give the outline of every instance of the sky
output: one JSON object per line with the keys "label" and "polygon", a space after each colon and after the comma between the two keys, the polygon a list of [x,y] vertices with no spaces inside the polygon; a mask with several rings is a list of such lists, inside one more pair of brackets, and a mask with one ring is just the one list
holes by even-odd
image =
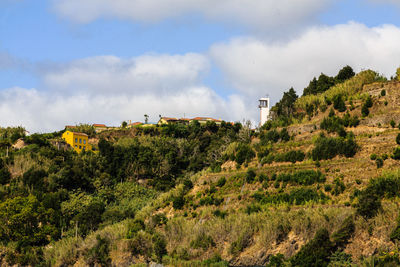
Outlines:
{"label": "sky", "polygon": [[393,76],[400,65],[400,0],[167,0],[0,0],[0,127],[23,126],[30,132],[49,132],[63,129],[65,125],[84,123],[101,123],[117,126],[123,121],[142,121],[147,113],[151,122],[156,122],[160,116],[177,117],[209,116],[230,121],[251,120],[256,126],[259,117],[258,98],[269,95],[272,103],[279,101],[283,92],[293,87],[300,96],[311,79],[323,73],[334,76],[343,66],[350,65],[357,72],[366,69],[372,69],[388,77]]}

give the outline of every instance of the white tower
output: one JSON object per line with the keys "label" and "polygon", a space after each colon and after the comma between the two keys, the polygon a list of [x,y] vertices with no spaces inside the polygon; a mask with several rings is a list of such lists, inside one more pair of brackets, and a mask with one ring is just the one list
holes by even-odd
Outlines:
{"label": "white tower", "polygon": [[260,110],[260,126],[262,126],[268,121],[270,112],[269,103],[270,102],[269,97],[263,97],[265,98],[260,98],[259,102],[260,102],[259,106]]}

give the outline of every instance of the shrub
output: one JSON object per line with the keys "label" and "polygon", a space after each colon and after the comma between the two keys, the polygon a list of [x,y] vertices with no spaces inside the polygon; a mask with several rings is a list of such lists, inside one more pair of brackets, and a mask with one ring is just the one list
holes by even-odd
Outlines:
{"label": "shrub", "polygon": [[361,112],[363,117],[367,117],[369,115],[369,111],[368,107],[364,104],[362,107],[362,108]]}
{"label": "shrub", "polygon": [[282,173],[277,176],[276,181],[281,182],[289,182],[294,184],[303,185],[311,185],[315,183],[322,183],[326,181],[326,177],[319,171],[309,170],[305,170],[303,171],[299,171],[292,173]]}
{"label": "shrub", "polygon": [[357,209],[357,213],[366,219],[372,218],[376,215],[378,211],[381,207],[381,199],[372,187],[368,187],[360,193],[359,198],[358,204],[356,205]]}
{"label": "shrub", "polygon": [[240,165],[244,163],[244,162],[248,162],[255,157],[255,153],[251,147],[247,144],[240,143],[237,150],[236,155],[235,161]]}
{"label": "shrub", "polygon": [[356,153],[358,149],[358,146],[355,141],[353,136],[349,135],[345,138],[339,137],[341,138],[330,138],[322,135],[315,141],[315,147],[311,153],[313,160],[331,159],[337,155],[340,155],[348,157],[353,157]]}
{"label": "shrub", "polygon": [[249,215],[253,213],[257,213],[261,211],[261,207],[259,205],[251,204],[249,205],[247,205],[246,210],[245,212]]}
{"label": "shrub", "polygon": [[204,250],[206,250],[211,247],[215,247],[215,243],[213,239],[210,235],[205,234],[204,232],[200,232],[195,238],[195,239],[191,241],[190,245],[191,247],[196,249],[200,248]]}
{"label": "shrub", "polygon": [[173,203],[173,208],[177,210],[179,210],[183,208],[185,204],[185,200],[183,195],[182,193],[174,197],[172,201]]}
{"label": "shrub", "polygon": [[332,189],[332,185],[328,184],[327,183],[324,187],[324,189],[326,192],[330,192]]}
{"label": "shrub", "polygon": [[332,193],[332,194],[337,196],[338,195],[339,195],[344,192],[345,188],[345,186],[343,182],[338,178],[335,178],[334,183],[334,187]]}
{"label": "shrub", "polygon": [[400,239],[400,215],[397,219],[397,224],[395,228],[391,233],[390,235],[390,239],[392,242],[399,241]]}
{"label": "shrub", "polygon": [[269,261],[266,266],[267,267],[283,267],[284,265],[284,260],[285,262],[284,255],[279,253],[276,255],[272,255],[269,257]]}
{"label": "shrub", "polygon": [[375,154],[371,154],[370,157],[371,160],[376,160],[377,159],[377,155]]}
{"label": "shrub", "polygon": [[136,234],[138,232],[145,229],[145,225],[143,221],[139,219],[136,219],[132,222],[128,223],[128,228],[127,237],[128,239],[133,238]]}
{"label": "shrub", "polygon": [[305,153],[300,150],[292,150],[285,153],[276,155],[274,160],[277,162],[293,162],[291,163],[299,162],[303,161],[305,157]]}
{"label": "shrub", "polygon": [[343,96],[339,94],[340,95],[335,95],[333,98],[333,100],[334,108],[340,112],[344,112],[346,109],[345,103],[343,99]]}
{"label": "shrub", "polygon": [[371,108],[373,105],[372,99],[370,94],[369,96],[368,94],[368,96],[365,102],[365,106],[368,108]]}
{"label": "shrub", "polygon": [[400,144],[400,133],[399,133],[396,138],[396,142],[399,146]]}
{"label": "shrub", "polygon": [[161,261],[163,256],[166,255],[167,255],[167,248],[166,250],[167,243],[164,236],[159,233],[155,233],[152,238],[153,248],[154,253],[160,263]]}
{"label": "shrub", "polygon": [[377,158],[375,162],[376,162],[377,169],[378,168],[382,168],[384,164],[384,162],[382,158]]}
{"label": "shrub", "polygon": [[352,216],[348,216],[344,221],[341,226],[332,236],[332,240],[335,245],[336,248],[343,248],[348,244],[348,240],[351,238],[355,231],[355,226],[354,221]]}
{"label": "shrub", "polygon": [[217,186],[219,187],[223,187],[224,186],[226,182],[226,178],[225,177],[221,177],[217,182]]}
{"label": "shrub", "polygon": [[254,182],[255,176],[256,178],[256,173],[253,169],[249,169],[246,173],[246,181],[247,183],[251,183]]}
{"label": "shrub", "polygon": [[383,96],[387,95],[386,94],[386,90],[384,89],[382,90],[381,91],[380,95]]}
{"label": "shrub", "polygon": [[400,147],[396,147],[398,148],[395,148],[393,154],[392,153],[392,158],[396,160],[400,160]]}
{"label": "shrub", "polygon": [[230,247],[230,251],[232,255],[236,255],[243,251],[244,249],[250,245],[251,241],[251,235],[249,232],[245,231],[241,232],[238,237],[234,242],[232,242]]}
{"label": "shrub", "polygon": [[390,126],[393,128],[397,127],[396,126],[396,124],[394,120],[391,120],[390,122]]}
{"label": "shrub", "polygon": [[325,266],[329,263],[330,257],[334,249],[334,244],[330,240],[328,231],[324,227],[323,229],[318,230],[314,238],[301,248],[299,252],[293,257],[292,257],[290,261],[292,266],[314,266],[316,267]]}
{"label": "shrub", "polygon": [[107,238],[103,238],[98,235],[96,237],[96,242],[95,246],[88,250],[88,251],[85,256],[86,263],[90,266],[96,266],[94,265],[105,266],[111,266],[111,259],[109,256],[110,247],[110,242]]}
{"label": "shrub", "polygon": [[0,184],[2,185],[6,184],[10,181],[11,177],[11,175],[9,171],[4,164],[1,158],[0,159]]}

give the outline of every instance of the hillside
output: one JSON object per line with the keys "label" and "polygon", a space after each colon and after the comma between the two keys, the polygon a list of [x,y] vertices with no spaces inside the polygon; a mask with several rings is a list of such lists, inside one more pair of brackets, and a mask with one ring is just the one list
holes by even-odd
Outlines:
{"label": "hillside", "polygon": [[[392,266],[400,264],[398,245],[400,238],[399,196],[400,186],[400,81],[388,81],[371,71],[365,71],[330,86],[328,90],[303,96],[285,106],[275,106],[276,117],[256,132],[241,124],[173,125],[147,129],[139,128],[114,130],[92,135],[90,141],[100,152],[77,154],[69,150],[59,149],[51,143],[60,138],[61,133],[25,136],[21,129],[2,129],[0,187],[0,257],[2,265],[85,266],[147,266],[150,262],[173,266]],[[23,138],[27,146],[19,150],[12,150],[5,157],[5,146]]]}

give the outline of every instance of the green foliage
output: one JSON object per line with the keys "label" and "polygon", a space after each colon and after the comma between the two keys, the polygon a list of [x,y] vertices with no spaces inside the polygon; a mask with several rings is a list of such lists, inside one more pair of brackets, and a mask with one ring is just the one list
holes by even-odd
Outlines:
{"label": "green foliage", "polygon": [[139,219],[135,219],[135,220],[129,223],[128,225],[128,229],[127,236],[125,236],[129,239],[134,237],[140,230],[144,230],[145,229],[145,225],[143,221]]}
{"label": "green foliage", "polygon": [[276,181],[295,184],[300,185],[311,185],[315,183],[323,183],[326,181],[326,177],[319,171],[309,170],[305,170],[303,171],[299,171],[292,173],[282,173],[277,176]]}
{"label": "green foliage", "polygon": [[335,245],[336,248],[343,248],[347,245],[350,238],[351,238],[355,231],[355,226],[354,221],[352,216],[348,216],[344,221],[341,226],[337,231],[332,234],[332,240]]}
{"label": "green foliage", "polygon": [[5,167],[4,161],[0,158],[0,185],[4,185],[8,183],[9,182],[11,178],[11,174],[8,169],[6,165]]}
{"label": "green foliage", "polygon": [[333,189],[332,194],[337,196],[338,195],[339,195],[344,192],[345,188],[345,186],[343,182],[343,181],[338,178],[335,178],[334,182],[334,186]]}
{"label": "green foliage", "polygon": [[303,151],[299,150],[292,150],[285,153],[275,155],[273,160],[276,162],[293,162],[291,163],[299,162],[303,161],[305,157],[305,153]]}
{"label": "green foliage", "polygon": [[252,169],[249,169],[246,173],[246,182],[248,183],[250,183],[254,182],[256,176],[256,172]]}
{"label": "green foliage", "polygon": [[337,155],[341,155],[347,157],[353,157],[356,153],[358,149],[358,146],[355,140],[353,135],[348,134],[346,138],[341,137],[335,138],[326,137],[322,135],[317,139],[315,143],[315,147],[312,151],[312,156],[313,160],[331,159]]}
{"label": "green foliage", "polygon": [[46,245],[49,241],[48,237],[55,237],[58,233],[53,221],[55,218],[53,209],[46,210],[36,197],[32,195],[25,197],[17,197],[9,199],[0,203],[0,242],[8,242],[13,241],[17,243],[17,248],[19,249],[31,246],[39,246]]}
{"label": "green foliage", "polygon": [[179,210],[183,208],[185,204],[185,199],[183,194],[181,194],[183,193],[179,194],[172,199],[173,207],[174,209]]}
{"label": "green foliage", "polygon": [[236,155],[235,161],[239,164],[241,165],[242,164],[245,162],[249,162],[255,157],[255,153],[253,149],[252,149],[250,145],[242,143],[240,143],[237,150]]}
{"label": "green foliage", "polygon": [[377,192],[370,187],[367,188],[360,193],[358,202],[357,207],[357,213],[363,217],[367,219],[374,217],[377,213],[378,211],[381,207],[381,200]]}
{"label": "green foliage", "polygon": [[340,112],[344,112],[346,110],[346,106],[344,100],[343,101],[343,96],[339,94],[340,95],[335,95],[333,99],[333,104],[334,108]]}
{"label": "green foliage", "polygon": [[272,255],[269,257],[269,261],[266,266],[267,267],[281,267],[285,266],[284,264],[285,260],[284,255],[279,253],[276,255]]}
{"label": "green foliage", "polygon": [[339,71],[339,72],[335,78],[336,82],[336,83],[340,83],[345,81],[355,76],[355,73],[353,69],[348,65],[344,67]]}
{"label": "green foliage", "polygon": [[396,147],[393,152],[393,153],[391,157],[396,160],[400,160],[400,147]]}
{"label": "green foliage", "polygon": [[233,241],[230,246],[230,251],[232,255],[237,255],[250,245],[252,236],[252,233],[245,231],[244,231],[240,233],[237,239],[238,240]]}
{"label": "green foliage", "polygon": [[314,238],[301,248],[299,252],[294,256],[290,260],[292,266],[308,266],[313,267],[311,266],[319,267],[328,265],[330,257],[334,250],[334,244],[330,240],[329,233],[326,229],[322,228],[322,229],[318,230]]}
{"label": "green foliage", "polygon": [[377,159],[377,155],[373,153],[373,154],[370,155],[370,159],[372,160],[376,160]]}
{"label": "green foliage", "polygon": [[218,179],[216,186],[221,187],[223,187],[226,183],[226,178],[224,177],[222,177]]}
{"label": "green foliage", "polygon": [[396,124],[394,120],[391,120],[390,123],[391,127],[394,128],[396,127]]}
{"label": "green foliage", "polygon": [[399,133],[396,138],[396,142],[399,146],[400,144],[400,133]]}
{"label": "green foliage", "polygon": [[109,239],[101,237],[102,236],[98,235],[96,237],[96,243],[93,247],[88,250],[85,256],[85,260],[88,265],[91,266],[99,265],[100,266],[111,266],[111,258],[109,257],[110,247],[110,243]]}
{"label": "green foliage", "polygon": [[279,117],[284,117],[288,118],[293,114],[294,110],[294,105],[298,97],[294,89],[290,88],[287,92],[284,92],[282,99],[277,103],[276,104],[272,109],[276,114]]}
{"label": "green foliage", "polygon": [[[256,193],[253,196],[256,200],[263,204],[272,203],[287,203],[297,205],[302,205],[306,203],[311,201],[316,202],[324,202],[329,198],[321,192],[318,192],[314,189],[301,187],[301,188],[294,189],[288,193],[280,193],[268,195],[263,195]],[[279,182],[277,180],[278,184],[279,186]]]}
{"label": "green foliage", "polygon": [[215,246],[215,243],[212,237],[203,232],[200,232],[195,238],[195,239],[191,241],[190,246],[193,248],[197,249],[202,248],[200,249],[206,250],[210,248]]}
{"label": "green foliage", "polygon": [[154,253],[159,263],[160,262],[161,262],[163,256],[166,255],[167,255],[167,248],[166,250],[167,243],[164,236],[163,235],[159,233],[155,233],[152,238],[153,248]]}
{"label": "green foliage", "polygon": [[87,134],[90,138],[91,137],[95,136],[96,132],[95,131],[95,127],[94,129],[93,125],[85,124],[81,124],[77,125],[73,128],[67,128],[64,130],[68,130],[74,132],[78,132]]}
{"label": "green foliage", "polygon": [[382,158],[378,158],[375,160],[376,164],[376,165],[378,169],[383,167],[384,163],[384,160]]}
{"label": "green foliage", "polygon": [[386,96],[386,90],[384,89],[382,89],[380,95],[382,96]]}
{"label": "green foliage", "polygon": [[364,104],[363,103],[361,111],[362,117],[367,117],[369,114],[369,108]]}
{"label": "green foliage", "polygon": [[397,219],[397,224],[395,228],[393,230],[390,235],[390,239],[392,242],[399,241],[400,241],[400,215]]}

